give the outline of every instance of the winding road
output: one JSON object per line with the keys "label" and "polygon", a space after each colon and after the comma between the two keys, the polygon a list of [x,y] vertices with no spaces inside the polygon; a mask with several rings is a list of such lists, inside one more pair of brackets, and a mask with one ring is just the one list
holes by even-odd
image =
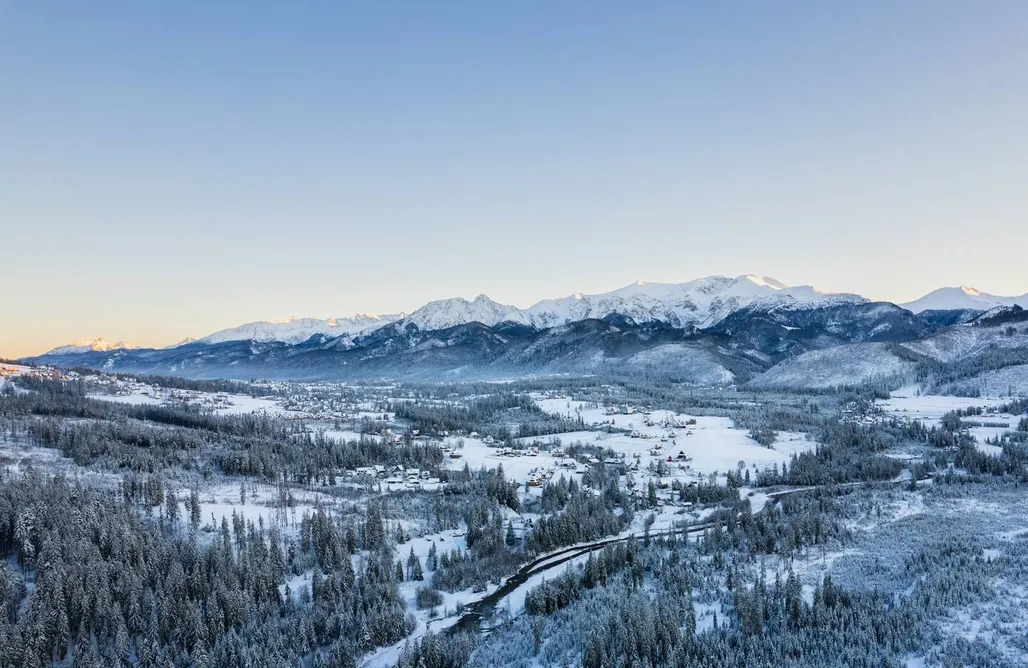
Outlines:
{"label": "winding road", "polygon": [[[513,574],[505,579],[500,587],[479,599],[465,605],[459,619],[446,629],[446,633],[451,634],[481,630],[482,623],[491,617],[498,603],[518,589],[534,576],[554,570],[572,560],[611,545],[634,540],[645,540],[646,532],[600,539],[591,542],[563,548],[538,557],[522,566]],[[770,506],[776,505],[784,496],[832,487],[839,488],[863,486],[909,484],[909,478],[889,481],[871,481],[815,486],[793,487],[766,492],[767,501],[755,514],[763,512]],[[658,531],[649,534],[650,540],[673,533],[681,536],[695,536],[715,526],[718,522],[708,521],[685,527]],[[360,665],[365,666],[372,664],[368,659]],[[931,477],[929,475],[918,479],[919,482]],[[420,634],[407,638],[411,641]]]}

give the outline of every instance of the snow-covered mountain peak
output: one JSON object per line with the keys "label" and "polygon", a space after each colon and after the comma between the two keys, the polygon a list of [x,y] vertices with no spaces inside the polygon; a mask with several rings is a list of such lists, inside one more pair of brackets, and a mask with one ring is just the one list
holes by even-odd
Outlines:
{"label": "snow-covered mountain peak", "polygon": [[677,327],[706,326],[718,321],[735,309],[769,300],[767,304],[780,306],[829,304],[841,301],[857,303],[867,300],[855,295],[840,295],[825,293],[809,286],[791,287],[770,277],[750,274],[734,278],[719,276],[711,276],[680,284],[652,282],[641,280],[606,293],[592,294],[575,293],[563,298],[544,300],[526,309],[497,303],[484,294],[471,301],[463,298],[451,298],[431,302],[413,312],[402,323],[416,325],[423,330],[437,330],[474,322],[492,326],[504,322],[514,322],[540,328],[554,327],[590,318],[601,319],[615,314],[625,316],[638,322],[665,322]]}
{"label": "snow-covered mountain peak", "polygon": [[79,340],[67,345],[57,347],[47,352],[46,354],[60,355],[65,354],[74,354],[90,352],[106,352],[123,349],[132,349],[136,347],[123,341],[114,343],[109,342],[100,337],[90,337],[85,339]]}
{"label": "snow-covered mountain peak", "polygon": [[778,290],[782,290],[787,288],[787,285],[770,277],[749,274],[738,277],[736,280],[741,281],[747,281],[759,287],[766,287]]}
{"label": "snow-covered mountain peak", "polygon": [[1024,307],[1028,306],[1028,294],[1017,297],[1006,297],[989,294],[969,286],[964,285],[957,287],[946,287],[935,290],[914,301],[899,305],[915,313],[931,310],[977,310],[986,311],[998,306],[1012,305],[1016,304]]}
{"label": "snow-covered mountain peak", "polygon": [[770,305],[809,305],[864,302],[868,300],[855,295],[825,293],[808,286],[790,287],[770,277],[750,274],[736,277],[711,276],[680,284],[640,281],[607,293],[592,295],[573,295],[562,299],[544,300],[526,310],[537,327],[550,327],[587,318],[603,318],[613,314],[626,316],[638,322],[665,322],[677,327],[697,326],[704,327],[715,323],[736,309],[764,302]]}
{"label": "snow-covered mountain peak", "polygon": [[366,314],[357,314],[350,317],[334,317],[325,319],[292,317],[274,321],[258,321],[219,331],[199,339],[200,342],[211,344],[249,340],[261,342],[279,341],[292,344],[301,343],[316,335],[323,335],[332,337],[353,335],[372,330],[403,318],[404,314],[388,315]]}
{"label": "snow-covered mountain peak", "polygon": [[480,294],[471,301],[459,297],[433,301],[414,311],[402,321],[402,325],[412,324],[423,330],[439,330],[474,322],[478,322],[490,326],[509,321],[530,325],[530,320],[523,311],[513,306],[504,305],[494,301],[484,294]]}
{"label": "snow-covered mountain peak", "polygon": [[[807,308],[863,303],[868,300],[856,295],[825,292],[809,285],[789,286],[771,277],[755,274],[746,274],[735,277],[709,276],[683,283],[664,283],[641,280],[608,292],[596,294],[575,293],[563,298],[543,300],[525,309],[496,302],[483,293],[469,300],[458,297],[429,302],[409,314],[378,314],[360,313],[349,317],[309,318],[294,316],[277,320],[257,321],[218,331],[196,340],[186,339],[175,346],[192,343],[215,344],[236,341],[275,342],[299,344],[315,336],[350,337],[368,333],[389,324],[414,325],[423,331],[440,330],[475,322],[490,326],[510,322],[541,329],[561,326],[587,319],[601,319],[616,315],[638,322],[662,322],[682,329],[710,327],[740,308]],[[113,349],[120,344],[101,343],[96,349]],[[78,346],[94,342],[76,342]]]}

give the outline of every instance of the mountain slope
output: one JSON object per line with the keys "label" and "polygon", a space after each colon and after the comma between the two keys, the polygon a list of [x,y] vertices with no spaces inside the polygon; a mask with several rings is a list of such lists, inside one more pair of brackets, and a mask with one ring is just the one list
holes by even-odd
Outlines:
{"label": "mountain slope", "polygon": [[771,363],[809,351],[852,343],[875,342],[901,342],[917,340],[938,329],[934,325],[893,304],[881,302],[852,304],[837,304],[819,307],[753,305],[735,311],[705,331],[723,337],[725,347],[742,352],[757,353]]}
{"label": "mountain slope", "polygon": [[691,385],[749,384],[753,387],[813,388],[857,384],[875,378],[919,377],[941,388],[980,387],[976,379],[987,372],[996,376],[987,386],[1014,385],[1012,378],[992,372],[1028,363],[1028,323],[1019,309],[999,309],[975,322],[941,328],[893,304],[861,303],[819,307],[755,305],[735,311],[708,329],[684,329],[662,322],[636,323],[632,318],[614,314],[603,319],[591,318],[544,329],[507,320],[493,326],[472,322],[437,330],[421,329],[416,323],[400,320],[361,334],[332,337],[319,334],[297,344],[269,341],[192,342],[175,348],[92,350],[49,354],[26,361],[70,367],[84,366],[112,371],[208,378],[259,378],[303,380],[505,378],[537,374],[589,374],[628,377],[648,376]]}
{"label": "mountain slope", "polygon": [[277,342],[231,341],[214,344],[191,343],[177,348],[156,350],[145,349],[42,356],[30,361],[65,366],[83,366],[116,372],[173,375],[201,378],[254,378],[310,380],[337,380],[371,378],[489,378],[558,373],[640,373],[672,375],[680,382],[714,384],[732,380],[735,368],[751,373],[762,370],[749,362],[723,359],[711,341],[658,322],[644,326],[591,319],[544,330],[509,322],[492,327],[475,322],[440,330],[420,330],[416,325],[397,322],[359,336],[330,338],[318,335],[296,345]]}
{"label": "mountain slope", "polygon": [[534,327],[540,330],[590,319],[600,320],[615,315],[625,317],[636,323],[661,322],[682,329],[707,326],[720,320],[736,309],[755,304],[777,305],[783,307],[862,303],[868,300],[856,295],[823,293],[809,286],[790,287],[770,278],[748,275],[735,278],[711,277],[680,284],[639,282],[610,292],[592,295],[577,294],[562,298],[541,301],[526,309],[500,304],[481,294],[473,300],[454,298],[430,302],[403,319],[403,325],[412,324],[423,330],[438,330],[474,322],[492,326],[506,321]]}
{"label": "mountain slope", "polygon": [[856,343],[807,352],[776,365],[750,382],[749,386],[754,388],[815,389],[856,385],[874,380],[883,380],[910,375],[914,371],[916,363],[907,356],[898,353],[893,345],[885,343]]}

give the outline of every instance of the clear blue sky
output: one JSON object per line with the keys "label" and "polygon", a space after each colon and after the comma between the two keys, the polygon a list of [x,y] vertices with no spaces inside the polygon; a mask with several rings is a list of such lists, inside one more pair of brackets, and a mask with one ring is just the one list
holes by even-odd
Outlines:
{"label": "clear blue sky", "polygon": [[433,298],[479,294],[523,306],[545,297],[609,290],[639,279],[678,282],[710,274],[762,273],[782,280],[903,302],[940,285],[969,284],[1000,295],[1028,292],[1028,2],[909,0],[877,2],[244,2],[0,2],[0,355],[23,355],[90,334],[156,345],[257,319],[409,310]]}

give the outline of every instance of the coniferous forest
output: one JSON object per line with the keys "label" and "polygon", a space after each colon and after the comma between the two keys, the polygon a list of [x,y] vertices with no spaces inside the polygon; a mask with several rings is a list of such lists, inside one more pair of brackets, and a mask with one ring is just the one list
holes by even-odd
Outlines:
{"label": "coniferous forest", "polygon": [[410,666],[786,666],[1025,665],[1028,629],[1019,582],[1027,572],[1028,405],[1022,400],[958,403],[936,415],[903,415],[875,385],[812,393],[708,393],[648,383],[520,381],[508,384],[374,385],[191,381],[39,369],[7,379],[0,392],[0,666]]}

